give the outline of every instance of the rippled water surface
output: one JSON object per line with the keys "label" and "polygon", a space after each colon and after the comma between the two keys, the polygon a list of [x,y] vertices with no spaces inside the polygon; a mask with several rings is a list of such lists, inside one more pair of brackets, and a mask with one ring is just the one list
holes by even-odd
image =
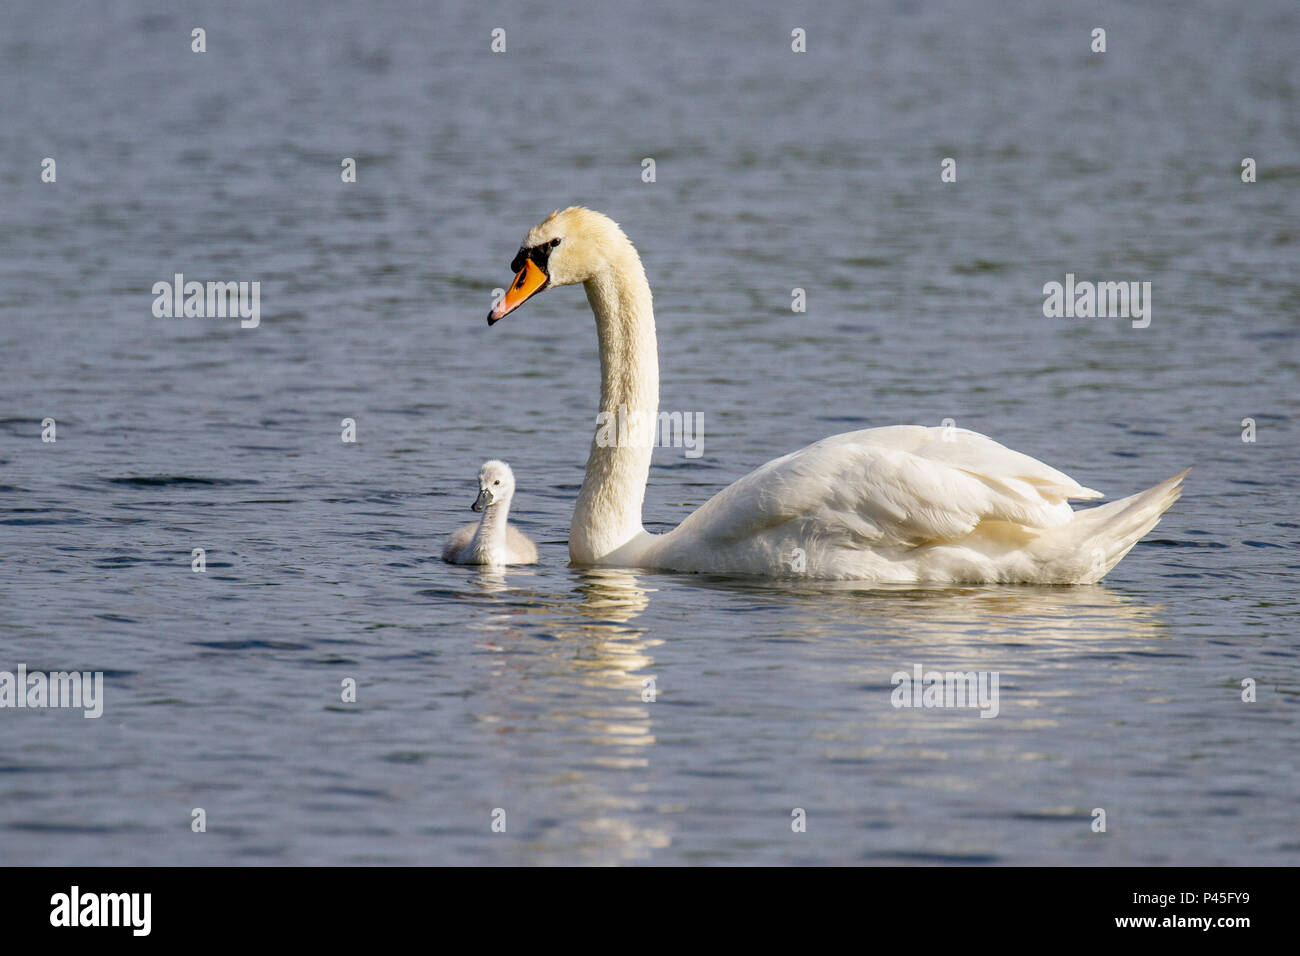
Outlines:
{"label": "rippled water surface", "polygon": [[[15,3],[0,52],[0,670],[104,670],[106,713],[0,710],[0,863],[696,863],[1293,864],[1300,861],[1300,682],[1296,615],[1300,200],[1300,10],[1292,3],[860,3],[719,5],[550,2],[544,16],[493,4]],[[490,331],[482,320],[526,227],[572,201],[610,212],[640,247],[655,294],[664,408],[704,414],[704,456],[658,449],[646,502],[646,525],[661,531],[748,469],[834,431],[952,418],[1120,497],[1194,465],[1183,499],[1100,586],[883,591],[567,568],[567,528],[590,438],[598,377],[592,321],[581,289],[554,290]],[[520,482],[513,519],[541,545],[541,565],[497,574],[441,564],[442,537],[468,518],[480,462],[510,460]],[[152,285],[174,275],[261,283],[261,323],[152,317]],[[893,708],[890,675],[913,666],[1000,674],[1000,714]],[[1152,282],[1151,325],[1042,316],[1043,283],[1079,279]],[[1092,27],[1107,28],[1107,53],[1088,52]],[[340,182],[342,157],[358,160],[358,183]],[[940,183],[942,158],[957,159],[958,182]],[[808,53],[790,52],[793,28],[807,29]],[[207,53],[190,52],[193,27],[207,29]],[[1259,182],[1240,182],[1245,156],[1258,161]],[[507,53],[489,52],[494,27],[507,30]],[[355,418],[359,441],[340,441],[341,419]],[[57,182],[40,182],[42,158],[57,160]],[[793,288],[806,289],[808,312],[791,313]],[[207,833],[190,832],[193,808],[207,811]],[[340,701],[343,679],[358,681],[357,703]],[[791,832],[792,809],[807,811],[807,833]]]}

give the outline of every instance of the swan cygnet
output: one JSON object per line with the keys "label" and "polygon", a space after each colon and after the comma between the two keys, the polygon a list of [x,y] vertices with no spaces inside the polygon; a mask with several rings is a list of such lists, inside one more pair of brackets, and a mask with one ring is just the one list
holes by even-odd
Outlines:
{"label": "swan cygnet", "polygon": [[510,267],[515,275],[505,295],[487,316],[490,326],[548,288],[582,283],[595,319],[601,370],[599,415],[570,529],[569,552],[574,566],[635,568],[757,576],[855,580],[879,584],[932,585],[1009,583],[1078,584],[1099,582],[1155,524],[1180,495],[1181,474],[1141,492],[1097,507],[1075,511],[1068,501],[1103,497],[1054,468],[972,431],[951,427],[890,426],[835,435],[771,461],[718,492],[669,533],[651,534],[643,529],[642,508],[654,440],[653,428],[611,441],[606,423],[616,415],[644,423],[658,420],[659,369],[652,297],[640,256],[617,222],[583,206],[555,212],[528,232]]}
{"label": "swan cygnet", "polygon": [[498,566],[537,563],[538,553],[535,544],[508,522],[508,513],[515,486],[513,472],[507,464],[498,460],[491,460],[484,463],[479,472],[479,494],[471,509],[483,515],[478,523],[464,526],[450,536],[442,553],[443,560],[453,564]]}

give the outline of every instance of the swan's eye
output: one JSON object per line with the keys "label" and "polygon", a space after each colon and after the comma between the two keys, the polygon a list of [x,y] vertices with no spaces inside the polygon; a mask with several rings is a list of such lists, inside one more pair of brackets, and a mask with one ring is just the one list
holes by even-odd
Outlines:
{"label": "swan's eye", "polygon": [[558,236],[550,241],[550,246],[553,248],[559,245],[561,240]]}
{"label": "swan's eye", "polygon": [[499,485],[501,481],[497,480],[496,480],[492,483],[495,485]]}

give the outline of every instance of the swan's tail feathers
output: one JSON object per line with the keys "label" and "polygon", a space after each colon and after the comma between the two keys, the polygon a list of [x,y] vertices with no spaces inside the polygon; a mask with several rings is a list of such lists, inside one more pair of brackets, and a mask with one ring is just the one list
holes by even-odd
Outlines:
{"label": "swan's tail feathers", "polygon": [[1180,497],[1182,481],[1191,469],[1187,470],[1140,493],[1099,506],[1078,512],[1070,522],[1049,532],[1041,541],[1058,554],[1061,583],[1097,583],[1157,524],[1161,517]]}

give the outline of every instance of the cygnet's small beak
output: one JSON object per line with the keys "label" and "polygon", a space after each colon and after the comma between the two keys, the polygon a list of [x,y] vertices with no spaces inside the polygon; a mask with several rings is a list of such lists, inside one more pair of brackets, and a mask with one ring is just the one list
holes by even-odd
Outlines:
{"label": "cygnet's small beak", "polygon": [[482,512],[486,506],[492,503],[491,491],[487,488],[481,488],[480,492],[475,502],[471,505],[471,509],[476,512]]}
{"label": "cygnet's small beak", "polygon": [[489,327],[520,306],[530,298],[545,288],[549,282],[548,274],[530,259],[526,259],[523,265],[519,270],[502,300],[489,313],[487,320]]}

